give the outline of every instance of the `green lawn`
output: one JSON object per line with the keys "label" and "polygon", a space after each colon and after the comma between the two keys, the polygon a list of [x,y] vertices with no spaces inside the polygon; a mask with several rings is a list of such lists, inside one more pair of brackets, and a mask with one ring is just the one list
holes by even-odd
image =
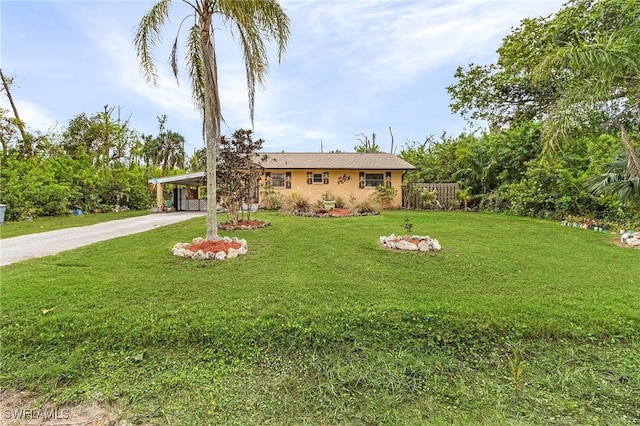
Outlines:
{"label": "green lawn", "polygon": [[149,211],[145,210],[138,211],[130,210],[131,211],[75,215],[37,218],[29,221],[6,222],[0,226],[0,238],[9,238],[18,236],[82,226],[92,225],[97,223],[149,214]]}
{"label": "green lawn", "polygon": [[[640,423],[640,275],[637,267],[640,251],[614,246],[612,234],[591,232],[542,221],[488,214],[390,211],[373,217],[315,219],[260,212],[258,218],[273,222],[269,228],[224,234],[248,239],[250,253],[234,260],[199,262],[175,257],[169,252],[174,243],[204,235],[205,217],[41,259],[2,267],[2,364],[0,388],[27,389],[60,403],[102,398],[118,408],[131,422],[153,424],[402,425],[437,424],[632,425]],[[378,243],[380,235],[402,234],[405,217],[413,223],[413,233],[437,237],[444,249],[437,253],[400,253],[383,250]]]}

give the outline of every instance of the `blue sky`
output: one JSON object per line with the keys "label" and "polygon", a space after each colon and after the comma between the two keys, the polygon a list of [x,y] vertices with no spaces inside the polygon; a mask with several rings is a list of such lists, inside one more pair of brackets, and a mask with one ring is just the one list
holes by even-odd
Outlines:
{"label": "blue sky", "polygon": [[[453,75],[457,65],[494,63],[499,42],[525,17],[546,16],[560,10],[564,0],[462,0],[458,1],[406,0],[281,0],[291,21],[291,36],[284,62],[278,64],[274,50],[270,56],[271,64],[265,87],[257,92],[254,128],[256,138],[264,138],[266,151],[315,152],[335,150],[352,151],[362,133],[369,137],[375,132],[382,151],[389,151],[391,126],[398,151],[409,141],[423,141],[427,135],[457,135],[467,129],[463,119],[450,113],[447,86],[455,82]],[[107,105],[120,106],[122,118],[129,118],[131,127],[145,134],[157,134],[157,115],[168,115],[167,128],[186,136],[188,154],[203,146],[200,117],[193,104],[183,63],[178,85],[167,63],[180,20],[190,12],[181,0],[174,0],[172,19],[163,33],[163,41],[154,52],[161,76],[157,87],[147,83],[140,71],[133,47],[135,27],[154,1],[57,1],[1,0],[0,5],[0,64],[6,76],[16,77],[12,92],[22,118],[33,131],[59,131],[78,113],[93,115]],[[251,128],[243,64],[239,46],[220,22],[216,32],[224,135],[240,128]],[[181,57],[184,52],[184,31],[179,42]],[[2,96],[0,106],[8,107],[7,97]]]}

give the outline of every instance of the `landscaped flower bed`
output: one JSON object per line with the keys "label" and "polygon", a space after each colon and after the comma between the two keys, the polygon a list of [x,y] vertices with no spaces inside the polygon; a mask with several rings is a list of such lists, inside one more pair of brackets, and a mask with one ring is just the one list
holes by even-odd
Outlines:
{"label": "landscaped flower bed", "polygon": [[190,258],[196,260],[221,260],[234,258],[247,253],[248,249],[246,240],[236,238],[224,237],[215,241],[208,241],[200,237],[193,239],[191,243],[176,243],[172,249],[173,254],[180,257]]}
{"label": "landscaped flower bed", "polygon": [[407,251],[417,251],[421,252],[430,251],[437,251],[442,249],[437,239],[433,239],[428,236],[420,236],[416,235],[412,236],[396,236],[392,234],[389,236],[380,236],[380,244],[387,248],[396,250]]}
{"label": "landscaped flower bed", "polygon": [[313,211],[309,212],[297,211],[293,211],[293,215],[309,217],[338,217],[359,216],[376,215],[380,212],[371,213],[373,212],[368,212],[357,214],[348,209],[340,208],[333,208],[331,209],[317,209]]}
{"label": "landscaped flower bed", "polygon": [[591,229],[598,232],[602,232],[605,230],[606,226],[603,221],[597,219],[593,219],[569,215],[567,218],[561,221],[561,225],[568,226],[576,228],[587,229],[587,230]]}
{"label": "landscaped flower bed", "polygon": [[631,230],[627,230],[629,231],[621,231],[621,237],[620,241],[621,243],[640,248],[640,232],[634,232]]}
{"label": "landscaped flower bed", "polygon": [[234,230],[257,229],[264,228],[270,226],[270,222],[268,222],[257,220],[239,220],[237,223],[229,222],[218,223],[218,228],[222,230]]}

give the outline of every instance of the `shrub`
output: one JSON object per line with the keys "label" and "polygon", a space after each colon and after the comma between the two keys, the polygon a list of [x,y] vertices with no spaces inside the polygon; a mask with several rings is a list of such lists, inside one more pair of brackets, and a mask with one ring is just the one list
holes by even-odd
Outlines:
{"label": "shrub", "polygon": [[349,208],[352,213],[357,215],[370,214],[379,214],[381,209],[379,203],[375,199],[375,197],[371,197],[360,200],[353,201]]}
{"label": "shrub", "polygon": [[275,191],[271,185],[265,183],[262,187],[260,191],[261,199],[261,204],[262,208],[269,210],[280,210],[283,206],[283,202],[284,198],[282,194]]}
{"label": "shrub", "polygon": [[322,200],[320,201],[335,201],[335,197],[331,192],[327,191],[322,194]]}
{"label": "shrub", "polygon": [[430,191],[428,188],[420,187],[417,186],[412,188],[412,195],[417,196],[420,202],[420,208],[424,209],[428,209],[433,207],[437,202],[437,197],[438,193],[436,189]]}
{"label": "shrub", "polygon": [[346,208],[347,204],[347,203],[343,197],[337,196],[334,199],[336,203],[336,205],[335,203],[336,208]]}
{"label": "shrub", "polygon": [[303,195],[299,193],[294,192],[284,197],[282,204],[281,211],[288,213],[305,213],[313,211],[313,207],[308,198]]}
{"label": "shrub", "polygon": [[398,189],[391,186],[385,185],[376,185],[374,196],[376,201],[384,205],[390,205],[398,192]]}

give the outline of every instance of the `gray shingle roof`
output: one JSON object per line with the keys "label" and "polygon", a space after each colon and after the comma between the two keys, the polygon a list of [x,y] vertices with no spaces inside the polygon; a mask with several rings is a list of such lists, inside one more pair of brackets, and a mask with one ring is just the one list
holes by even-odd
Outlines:
{"label": "gray shingle roof", "polygon": [[417,168],[394,154],[386,153],[261,153],[261,155],[267,155],[267,159],[261,165],[267,169],[327,169],[388,170],[413,170]]}

